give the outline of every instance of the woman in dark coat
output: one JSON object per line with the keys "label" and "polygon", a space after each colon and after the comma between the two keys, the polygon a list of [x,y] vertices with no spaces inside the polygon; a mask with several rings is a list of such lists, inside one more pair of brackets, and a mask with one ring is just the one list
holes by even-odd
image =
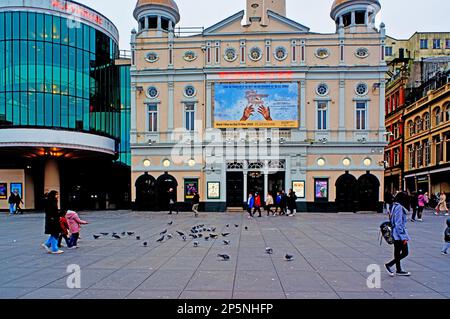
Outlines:
{"label": "woman in dark coat", "polygon": [[59,250],[58,243],[59,236],[61,232],[61,227],[59,221],[59,217],[58,203],[59,195],[57,191],[52,191],[47,194],[45,201],[45,234],[50,235],[47,241],[42,245],[49,253],[56,254],[62,254],[63,250]]}
{"label": "woman in dark coat", "polygon": [[297,198],[296,193],[291,189],[289,193],[289,195],[287,199],[287,202],[288,210],[291,212],[287,215],[290,216],[295,216],[297,207],[297,202],[296,204]]}

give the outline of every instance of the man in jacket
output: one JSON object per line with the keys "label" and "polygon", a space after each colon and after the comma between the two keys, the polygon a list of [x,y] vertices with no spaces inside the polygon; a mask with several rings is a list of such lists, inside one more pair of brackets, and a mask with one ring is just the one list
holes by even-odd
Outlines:
{"label": "man in jacket", "polygon": [[259,214],[258,218],[259,217],[262,217],[261,208],[262,204],[261,202],[261,198],[259,194],[257,193],[255,194],[254,205],[254,213],[255,215],[257,210]]}
{"label": "man in jacket", "polygon": [[407,214],[409,211],[410,206],[409,201],[410,199],[407,193],[400,192],[395,197],[390,220],[392,225],[393,231],[392,229],[394,240],[394,259],[390,262],[385,265],[386,268],[390,276],[394,276],[395,274],[391,268],[396,264],[397,276],[410,276],[411,274],[403,270],[401,266],[401,260],[407,257],[409,253],[408,244],[410,237],[406,228],[407,218]]}
{"label": "man in jacket", "polygon": [[247,209],[249,216],[249,218],[251,218],[253,217],[253,213],[252,211],[254,207],[254,199],[252,194],[251,193],[248,195],[247,204]]}
{"label": "man in jacket", "polygon": [[200,200],[200,197],[198,193],[196,192],[195,191],[192,201],[193,206],[192,209],[195,215],[195,217],[198,217],[198,212]]}

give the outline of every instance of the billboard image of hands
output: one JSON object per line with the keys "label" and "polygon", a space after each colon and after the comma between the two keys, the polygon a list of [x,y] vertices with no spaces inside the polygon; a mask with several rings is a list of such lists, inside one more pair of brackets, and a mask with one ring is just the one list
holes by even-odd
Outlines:
{"label": "billboard image of hands", "polygon": [[243,84],[237,83],[232,84],[220,83],[216,83],[214,87],[214,127],[219,129],[232,128],[298,128],[299,124],[299,113],[298,102],[299,98],[298,83],[247,83]]}

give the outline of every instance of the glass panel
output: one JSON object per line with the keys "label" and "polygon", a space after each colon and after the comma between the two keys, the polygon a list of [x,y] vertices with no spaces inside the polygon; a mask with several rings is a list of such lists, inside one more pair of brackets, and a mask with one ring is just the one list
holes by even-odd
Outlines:
{"label": "glass panel", "polygon": [[45,34],[44,19],[44,15],[39,13],[37,13],[36,16],[36,32],[37,40],[44,40],[45,38]]}
{"label": "glass panel", "polygon": [[[75,47],[77,43],[77,37],[76,39],[77,33],[77,28],[76,28],[71,25],[70,26],[68,29],[69,33],[69,45]],[[67,22],[70,24],[70,21]]]}
{"label": "glass panel", "polygon": [[0,13],[0,40],[4,40],[5,38],[5,15],[4,13]]}
{"label": "glass panel", "polygon": [[5,70],[6,68],[5,77],[5,83],[6,91],[12,91],[13,76],[12,59],[12,41],[6,41],[5,44]]}
{"label": "glass panel", "polygon": [[46,42],[45,45],[45,75],[44,73],[45,81],[45,92],[52,92],[52,87],[53,83],[52,82],[53,72],[52,63],[53,47],[52,43]]}
{"label": "glass panel", "polygon": [[53,16],[52,37],[53,41],[53,42],[59,44],[61,41],[61,18],[56,16]]}
{"label": "glass panel", "polygon": [[76,49],[70,46],[69,51],[69,95],[74,96],[76,95]]}
{"label": "glass panel", "polygon": [[58,127],[62,126],[61,125],[61,96],[58,94],[53,94],[53,126]]}
{"label": "glass panel", "polygon": [[44,47],[44,43],[42,42],[37,41],[36,44],[36,59],[37,63],[36,68],[36,83],[37,89],[40,93],[45,91],[45,80],[44,82],[45,75],[44,77],[45,71],[44,65],[45,61],[44,58],[45,52]]}
{"label": "glass panel", "polygon": [[5,124],[6,120],[6,98],[5,93],[1,93],[0,91],[0,126]]}
{"label": "glass panel", "polygon": [[0,41],[0,92],[5,91],[6,80],[5,75],[6,74],[5,71],[6,71],[5,66],[6,65],[5,62],[6,55],[5,48],[5,41]]}
{"label": "glass panel", "polygon": [[53,79],[52,92],[55,94],[60,94],[61,78],[61,67],[60,69],[61,61],[61,54],[60,50],[61,46],[57,44],[53,44]]}
{"label": "glass panel", "polygon": [[88,26],[83,24],[84,40],[84,45],[81,47],[85,50],[89,50],[90,46],[90,28]]}
{"label": "glass panel", "polygon": [[45,100],[44,109],[45,115],[44,113],[45,120],[44,124],[48,127],[52,127],[53,125],[53,112],[52,108],[53,100],[53,95],[51,94],[45,94]]}
{"label": "glass panel", "polygon": [[29,123],[28,124],[32,126],[35,126],[36,124],[36,95],[34,92],[30,92],[28,97],[29,113],[28,119]]}
{"label": "glass panel", "polygon": [[90,121],[90,108],[89,101],[88,99],[84,99],[83,102],[83,128],[85,131],[89,131]]}
{"label": "glass panel", "polygon": [[64,18],[62,18],[61,21],[61,35],[60,33],[61,39],[61,43],[67,45],[69,44],[69,35],[68,20]]}
{"label": "glass panel", "polygon": [[20,13],[18,12],[14,12],[12,15],[12,38],[16,40],[19,39],[20,35],[19,33],[20,29]]}
{"label": "glass panel", "polygon": [[13,124],[16,125],[20,125],[20,97],[19,92],[13,92],[13,96],[12,94],[13,100]]}
{"label": "glass panel", "polygon": [[44,40],[47,41],[52,41],[53,32],[52,31],[53,25],[53,21],[52,16],[48,15],[45,15],[45,23]]}
{"label": "glass panel", "polygon": [[10,124],[12,124],[13,110],[13,99],[12,94],[11,92],[7,92],[6,95],[6,121]]}
{"label": "glass panel", "polygon": [[20,87],[20,74],[19,70],[20,66],[20,42],[17,40],[12,42],[13,47],[12,50],[12,61],[11,68],[13,72],[12,76],[13,82],[13,90],[15,91],[19,91]]}
{"label": "glass panel", "polygon": [[21,12],[20,15],[20,39],[22,39],[26,40],[28,37],[28,20],[27,13],[25,12]]}
{"label": "glass panel", "polygon": [[75,129],[76,127],[76,101],[75,97],[69,97],[68,116],[69,114],[69,128]]}
{"label": "glass panel", "polygon": [[8,39],[12,39],[12,35],[11,31],[12,27],[12,14],[9,12],[8,11],[5,15],[5,37],[8,41]]}
{"label": "glass panel", "polygon": [[28,125],[28,114],[29,112],[28,107],[29,105],[28,100],[28,96],[27,92],[23,92],[23,90],[20,95],[20,108],[21,116],[20,121],[21,125],[25,126]]}
{"label": "glass panel", "polygon": [[34,41],[29,41],[28,44],[28,62],[29,60],[28,69],[28,90],[31,91],[36,91],[36,42]]}
{"label": "glass panel", "polygon": [[28,70],[28,46],[27,41],[21,41],[20,44],[20,80],[19,84],[21,92],[22,91],[27,91],[28,89],[28,83],[29,79]]}
{"label": "glass panel", "polygon": [[83,70],[83,53],[81,50],[77,50],[76,53],[77,62],[76,63],[76,96],[80,97],[83,96]]}
{"label": "glass panel", "polygon": [[61,75],[60,91],[62,95],[63,94],[67,95],[69,92],[69,52],[69,47],[65,46],[61,46],[61,69],[60,67]]}
{"label": "glass panel", "polygon": [[44,109],[45,102],[43,93],[37,93],[36,96],[36,116],[36,125],[39,126],[43,126],[45,122],[44,119],[45,112]]}

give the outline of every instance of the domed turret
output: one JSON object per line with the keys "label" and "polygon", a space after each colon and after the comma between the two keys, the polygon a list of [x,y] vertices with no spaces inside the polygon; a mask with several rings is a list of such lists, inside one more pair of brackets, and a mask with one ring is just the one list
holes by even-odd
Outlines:
{"label": "domed turret", "polygon": [[163,30],[167,31],[172,30],[175,25],[180,21],[180,15],[178,7],[174,0],[138,0],[136,7],[134,11],[134,15],[135,19],[139,22],[139,31],[144,30]]}
{"label": "domed turret", "polygon": [[354,26],[352,27],[360,26],[375,27],[375,18],[378,13],[381,9],[381,3],[377,0],[334,0],[331,10],[331,17],[335,22],[338,30],[340,26],[347,27]]}

